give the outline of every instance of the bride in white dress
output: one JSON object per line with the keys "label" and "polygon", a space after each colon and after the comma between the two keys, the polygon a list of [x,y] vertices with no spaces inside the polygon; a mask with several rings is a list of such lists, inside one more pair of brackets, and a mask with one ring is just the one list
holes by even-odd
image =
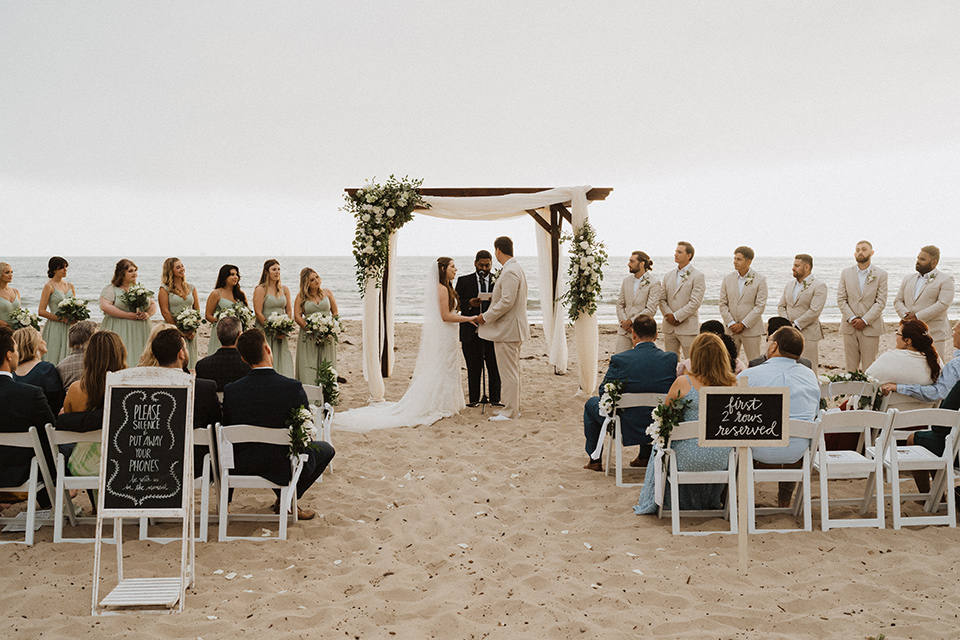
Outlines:
{"label": "bride in white dress", "polygon": [[412,380],[407,390],[398,402],[383,402],[334,414],[333,425],[335,429],[357,432],[363,432],[393,427],[427,425],[460,412],[465,406],[460,374],[461,370],[458,323],[474,322],[476,316],[460,316],[458,298],[451,284],[458,270],[450,257],[439,257],[425,279],[423,317],[420,345]]}

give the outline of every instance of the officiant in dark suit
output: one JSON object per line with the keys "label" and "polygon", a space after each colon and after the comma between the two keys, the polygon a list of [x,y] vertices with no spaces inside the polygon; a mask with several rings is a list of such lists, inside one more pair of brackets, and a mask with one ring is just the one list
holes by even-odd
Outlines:
{"label": "officiant in dark suit", "polygon": [[[480,338],[477,334],[477,327],[471,323],[460,323],[460,339],[468,375],[469,401],[467,406],[475,407],[481,402],[481,379],[486,365],[488,379],[488,401],[495,406],[501,406],[501,382],[495,354],[493,342]],[[458,277],[455,289],[459,299],[462,315],[478,315],[489,308],[490,300],[481,301],[479,297],[480,293],[492,293],[494,284],[490,273],[492,265],[492,256],[487,250],[481,250],[475,255],[475,272]]]}

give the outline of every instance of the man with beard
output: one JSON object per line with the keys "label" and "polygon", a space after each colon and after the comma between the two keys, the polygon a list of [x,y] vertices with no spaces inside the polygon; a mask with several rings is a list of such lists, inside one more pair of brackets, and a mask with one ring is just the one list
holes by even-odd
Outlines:
{"label": "man with beard", "polygon": [[823,336],[822,327],[819,319],[827,298],[827,285],[812,275],[813,259],[809,254],[796,254],[791,273],[795,279],[787,283],[778,306],[778,315],[787,318],[803,336],[803,352],[795,355],[804,357],[811,361],[813,370],[816,374],[818,363],[818,345]]}
{"label": "man with beard", "polygon": [[880,337],[885,331],[882,315],[888,296],[888,272],[871,264],[874,251],[871,243],[862,239],[856,246],[854,256],[857,264],[842,270],[837,293],[837,304],[843,319],[839,327],[843,340],[846,369],[850,371],[865,370],[876,360]]}
{"label": "man with beard", "polygon": [[926,323],[939,355],[946,361],[950,352],[950,329],[948,319],[948,310],[954,299],[954,277],[937,269],[940,253],[938,247],[929,245],[922,248],[918,255],[915,267],[917,273],[906,276],[903,280],[894,302],[895,309],[902,320],[918,319]]}
{"label": "man with beard", "polygon": [[[468,375],[469,400],[467,406],[476,408],[481,401],[490,403],[495,406],[503,406],[500,401],[501,389],[501,382],[493,343],[478,336],[476,325],[464,321],[460,326],[460,340]],[[489,309],[491,299],[482,300],[479,294],[492,294],[495,279],[491,276],[492,256],[487,250],[480,250],[476,255],[474,264],[476,272],[461,276],[457,280],[455,290],[459,298],[461,311],[465,315],[479,315]],[[481,397],[481,385],[484,367],[486,369],[489,386],[487,390],[488,394]]]}

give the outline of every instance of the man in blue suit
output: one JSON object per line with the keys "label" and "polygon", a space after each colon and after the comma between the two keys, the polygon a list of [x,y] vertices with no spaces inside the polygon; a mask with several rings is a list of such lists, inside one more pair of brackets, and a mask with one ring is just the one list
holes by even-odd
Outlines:
{"label": "man in blue suit", "polygon": [[[252,367],[251,373],[225,386],[223,402],[223,425],[246,424],[286,430],[292,409],[310,404],[300,381],[282,376],[274,370],[272,353],[261,329],[251,329],[241,334],[237,341],[237,348],[244,361]],[[290,483],[291,471],[287,445],[247,444],[234,445],[234,466],[238,473],[260,476],[277,484]],[[309,448],[297,486],[298,501],[320,476],[334,456],[334,448],[327,442],[315,441],[316,448]],[[312,519],[315,515],[314,511],[299,507],[298,519]]]}
{"label": "man in blue suit", "polygon": [[[662,351],[655,344],[657,333],[657,323],[650,315],[640,315],[635,319],[631,328],[632,349],[613,355],[607,372],[600,386],[600,393],[607,382],[617,379],[624,381],[623,393],[667,393],[675,379],[678,361],[676,353]],[[644,431],[651,421],[651,407],[638,407],[621,410],[621,424],[624,446],[641,445],[641,453],[631,466],[643,466],[644,452],[649,457],[651,440]],[[588,455],[593,452],[600,436],[604,419],[599,413],[599,396],[589,398],[584,407],[584,424],[585,448]],[[589,470],[602,471],[601,460],[590,459],[584,468]]]}

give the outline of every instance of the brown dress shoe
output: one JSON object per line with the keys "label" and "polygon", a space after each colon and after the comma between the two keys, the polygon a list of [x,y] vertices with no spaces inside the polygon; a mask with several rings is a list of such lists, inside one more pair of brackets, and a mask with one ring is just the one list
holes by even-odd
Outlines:
{"label": "brown dress shoe", "polygon": [[586,464],[584,465],[583,469],[595,471],[602,472],[603,470],[602,464],[600,460],[591,460]]}
{"label": "brown dress shoe", "polygon": [[[315,511],[308,509],[303,508],[298,506],[298,520],[309,520],[313,519],[316,515]],[[279,514],[280,506],[278,501],[273,504],[273,512]]]}
{"label": "brown dress shoe", "polygon": [[629,462],[629,466],[635,468],[642,468],[647,466],[650,457],[642,457],[638,455],[638,457],[634,459]]}

